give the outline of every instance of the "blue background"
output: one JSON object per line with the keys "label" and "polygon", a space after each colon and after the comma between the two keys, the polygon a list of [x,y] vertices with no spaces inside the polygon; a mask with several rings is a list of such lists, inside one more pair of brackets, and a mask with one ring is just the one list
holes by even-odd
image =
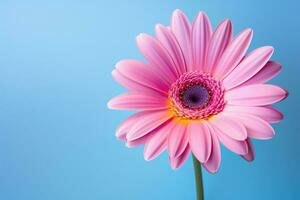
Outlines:
{"label": "blue background", "polygon": [[264,45],[273,45],[276,50],[273,59],[280,61],[283,66],[283,72],[271,82],[289,89],[290,95],[287,100],[277,105],[285,115],[285,120],[275,126],[277,134],[271,141],[255,141],[256,161],[249,164],[223,147],[222,152],[222,164],[219,172],[215,176],[204,171],[205,192],[208,200],[223,199],[237,200],[270,199],[275,200],[300,199],[299,189],[300,169],[299,143],[300,139],[299,107],[300,95],[299,83],[300,61],[299,51],[300,41],[299,2],[295,0],[284,1],[264,0],[241,1],[231,0],[182,1],[177,0],[125,1],[121,0],[99,1],[53,0],[49,1],[33,0],[1,0],[0,5],[0,200],[82,200],[112,200],[123,199],[136,200],[195,199],[194,178],[191,157],[180,170],[174,171],[170,169],[166,153],[150,163],[143,160],[143,148],[128,149],[114,135],[115,128],[130,113],[107,110],[106,101],[125,90],[112,80],[111,71],[118,60],[125,58],[142,58],[135,45],[135,36],[141,32],[153,33],[154,24],[159,23],[168,24],[173,9],[180,8],[192,19],[200,9],[206,11],[214,26],[224,18],[232,19],[236,33],[248,27],[254,28],[254,37],[251,49]]}

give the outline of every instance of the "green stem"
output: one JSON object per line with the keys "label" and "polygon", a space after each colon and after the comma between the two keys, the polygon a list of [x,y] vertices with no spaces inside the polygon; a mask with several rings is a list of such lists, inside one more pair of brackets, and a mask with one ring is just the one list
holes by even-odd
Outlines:
{"label": "green stem", "polygon": [[204,200],[204,194],[203,185],[202,174],[201,165],[200,163],[194,155],[192,155],[193,159],[194,168],[195,178],[196,186],[197,196],[197,200]]}

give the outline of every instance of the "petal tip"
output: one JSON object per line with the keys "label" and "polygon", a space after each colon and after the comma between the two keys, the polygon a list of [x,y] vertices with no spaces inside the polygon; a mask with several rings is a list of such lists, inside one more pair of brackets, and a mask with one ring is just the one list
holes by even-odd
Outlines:
{"label": "petal tip", "polygon": [[117,72],[117,70],[115,68],[113,71],[112,69],[111,75],[114,77]]}
{"label": "petal tip", "polygon": [[226,24],[231,24],[231,20],[228,18],[224,20],[223,23]]}
{"label": "petal tip", "polygon": [[253,29],[249,28],[245,29],[242,33],[242,35],[246,37],[247,39],[248,37],[250,41],[251,40],[253,36]]}
{"label": "petal tip", "polygon": [[171,19],[171,24],[174,24],[172,23],[177,21],[178,20],[183,20],[181,19],[186,20],[188,21],[188,19],[184,12],[182,10],[178,9],[177,9],[173,11]]}
{"label": "petal tip", "polygon": [[178,170],[180,166],[173,164],[171,164],[171,168],[174,170]]}
{"label": "petal tip", "polygon": [[130,142],[131,141],[135,140],[136,139],[135,135],[131,134],[127,134],[126,136],[126,140]]}
{"label": "petal tip", "polygon": [[209,24],[210,27],[210,22],[208,16],[205,12],[201,11],[200,11],[196,17],[194,23],[194,27],[195,25],[195,24],[200,23],[204,23]]}
{"label": "petal tip", "polygon": [[111,98],[111,100],[107,102],[107,106],[109,109],[113,109],[112,100]]}
{"label": "petal tip", "polygon": [[125,65],[126,67],[127,62],[131,60],[121,60],[119,61],[115,64],[115,68],[114,71],[118,71],[119,69],[121,72],[124,67]]}
{"label": "petal tip", "polygon": [[253,29],[251,28],[247,28],[246,30],[245,28],[245,33],[252,34],[253,34]]}
{"label": "petal tip", "polygon": [[155,157],[153,153],[152,154],[150,150],[149,152],[149,148],[147,148],[147,143],[145,146],[143,156],[144,154],[143,158],[144,156],[144,160],[148,162],[154,159]]}
{"label": "petal tip", "polygon": [[156,24],[155,26],[155,30],[157,31],[161,31],[159,30],[163,29],[164,26],[161,24]]}
{"label": "petal tip", "polygon": [[285,93],[285,97],[283,99],[287,98],[289,95],[289,91],[288,90],[283,88],[283,89]]}
{"label": "petal tip", "polygon": [[272,46],[267,46],[265,47],[269,49],[269,51],[274,52],[274,47]]}
{"label": "petal tip", "polygon": [[179,15],[183,14],[183,11],[179,9],[176,9],[174,10],[172,15],[175,16],[175,15]]}
{"label": "petal tip", "polygon": [[152,158],[148,155],[144,153],[144,160],[148,162],[152,160],[154,158]]}
{"label": "petal tip", "polygon": [[264,46],[260,48],[257,49],[261,49],[259,50],[266,52],[264,53],[270,57],[271,57],[271,56],[274,52],[274,47],[272,46]]}
{"label": "petal tip", "polygon": [[140,42],[143,42],[141,41],[145,39],[144,38],[148,36],[146,33],[141,33],[136,36],[136,41],[138,45]]}
{"label": "petal tip", "polygon": [[280,92],[282,92],[281,96],[282,94],[282,98],[278,101],[276,102],[279,102],[285,100],[289,95],[290,94],[288,90],[284,88],[277,86],[277,87],[283,91]]}
{"label": "petal tip", "polygon": [[251,162],[255,160],[255,156],[254,153],[249,153],[245,155],[242,155],[242,156],[246,161]]}
{"label": "petal tip", "polygon": [[223,21],[220,25],[227,27],[232,28],[232,23],[230,19],[227,19],[223,20]]}
{"label": "petal tip", "polygon": [[203,18],[207,17],[207,15],[204,11],[200,11],[197,16],[196,18]]}
{"label": "petal tip", "polygon": [[125,147],[130,148],[132,147],[127,143],[125,143]]}
{"label": "petal tip", "polygon": [[204,167],[208,172],[212,174],[216,174],[218,172],[219,168],[220,167],[214,168],[209,168],[204,166]]}
{"label": "petal tip", "polygon": [[111,73],[112,78],[116,81],[117,81],[118,73],[116,69],[114,69]]}
{"label": "petal tip", "polygon": [[243,156],[244,159],[248,162],[249,162],[249,163],[254,161],[256,159],[254,157],[248,156],[250,157]]}

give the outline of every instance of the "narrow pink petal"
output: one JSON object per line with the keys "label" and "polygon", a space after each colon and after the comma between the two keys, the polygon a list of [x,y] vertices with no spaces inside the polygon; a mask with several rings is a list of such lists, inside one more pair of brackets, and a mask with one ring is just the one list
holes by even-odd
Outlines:
{"label": "narrow pink petal", "polygon": [[187,68],[188,72],[192,70],[192,60],[191,39],[191,25],[188,19],[183,12],[177,9],[173,13],[171,21],[171,29],[175,36],[180,46],[184,56],[185,61]]}
{"label": "narrow pink petal", "polygon": [[174,123],[175,125],[172,130],[172,132],[173,133],[169,134],[168,142],[168,146],[169,156],[172,157],[177,157],[182,154],[186,147],[188,143],[188,137],[187,126],[182,124]]}
{"label": "narrow pink petal", "polygon": [[122,60],[116,64],[116,70],[114,70],[113,75],[114,78],[123,85],[131,90],[138,91],[142,91],[146,89],[144,88],[150,88],[156,91],[167,94],[169,88],[169,84],[162,76],[161,78],[161,74],[156,73],[152,70],[150,66],[142,62],[134,60]]}
{"label": "narrow pink petal", "polygon": [[251,78],[245,82],[241,85],[240,86],[250,85],[251,84],[255,84],[264,83],[270,80],[278,74],[281,70],[281,66],[279,63],[272,61],[268,61],[266,65],[257,73]]}
{"label": "narrow pink petal", "polygon": [[253,115],[259,117],[264,120],[270,123],[276,123],[282,120],[283,118],[283,114],[277,109],[271,106],[256,107],[248,106],[239,106],[227,105],[224,110],[224,112],[228,112],[233,114],[238,115],[241,113],[244,114],[248,114]]}
{"label": "narrow pink petal", "polygon": [[129,148],[131,148],[143,145],[147,143],[153,136],[154,135],[154,131],[152,131],[143,136],[139,138],[132,140],[130,140],[130,141],[126,139],[126,146]]}
{"label": "narrow pink petal", "polygon": [[216,66],[214,73],[214,77],[219,80],[223,80],[239,63],[244,56],[250,44],[252,38],[253,32],[251,29],[247,29],[241,33],[234,39],[233,39],[225,50]]}
{"label": "narrow pink petal", "polygon": [[[216,134],[220,142],[226,147],[233,152],[240,155],[244,155],[248,153],[248,147],[246,141],[241,141],[235,140],[223,133],[224,132],[219,131],[219,129],[215,128],[213,129]],[[213,126],[211,127],[213,128]]]}
{"label": "narrow pink petal", "polygon": [[[128,140],[127,138],[124,139],[125,141],[126,146],[130,148],[135,147],[142,145],[145,145],[156,133],[160,128],[164,127],[165,124],[168,124],[169,121],[166,122],[155,129],[144,135],[138,138],[132,140]],[[132,123],[135,123],[142,120],[145,115],[145,114],[149,114],[150,112],[145,111],[143,112],[137,113],[137,115],[133,121]],[[132,124],[132,125],[127,132],[128,133],[135,124]],[[140,114],[142,115],[139,115]],[[125,136],[126,138],[126,135]]]}
{"label": "narrow pink petal", "polygon": [[214,118],[210,121],[212,125],[213,125],[215,129],[217,128],[221,132],[225,134],[233,139],[241,141],[245,140],[247,137],[247,133],[246,129],[242,123],[236,120],[235,120],[228,116],[226,115],[220,114]]}
{"label": "narrow pink petal", "polygon": [[193,66],[192,70],[198,70],[203,71],[203,68],[205,64],[206,54],[212,32],[211,25],[209,19],[205,13],[201,12],[197,15],[197,16],[193,24],[192,31],[192,41],[193,61]]}
{"label": "narrow pink petal", "polygon": [[177,74],[179,76],[187,71],[187,69],[183,54],[179,44],[175,36],[170,29],[160,24],[156,26],[156,37],[167,50],[169,54],[174,62]]}
{"label": "narrow pink petal", "polygon": [[231,21],[227,19],[228,20],[224,20],[221,24],[220,23],[214,32],[210,41],[207,54],[206,64],[203,71],[207,73],[214,74],[216,65],[229,43],[232,39],[232,26]]}
{"label": "narrow pink petal", "polygon": [[123,121],[119,126],[116,131],[116,137],[123,140],[126,140],[126,135],[129,131],[139,119],[148,114],[150,113],[147,111],[142,111],[144,112],[139,112],[132,115]]}
{"label": "narrow pink petal", "polygon": [[136,92],[133,92],[129,93],[125,93],[113,98],[108,102],[108,106],[110,109],[127,110],[156,110],[167,109],[167,97],[155,95],[154,93],[143,94]]}
{"label": "narrow pink petal", "polygon": [[224,87],[228,90],[237,86],[243,83],[248,80],[260,71],[265,65],[268,62],[272,55],[274,50],[272,46],[266,46],[256,49],[246,56],[236,68],[223,80]]}
{"label": "narrow pink petal", "polygon": [[170,84],[172,83],[177,79],[177,75],[176,70],[174,67],[174,63],[171,57],[168,53],[167,51],[158,40],[146,34],[143,33],[136,37],[137,45],[141,52],[145,57],[148,61],[153,69],[160,75],[168,79],[166,79]]}
{"label": "narrow pink petal", "polygon": [[169,120],[169,121],[159,128],[153,131],[154,133],[154,134],[147,142],[145,146],[144,153],[144,159],[148,161],[153,159],[160,155],[167,147],[168,139],[169,134],[171,133],[172,129],[174,126],[174,124],[172,120]]}
{"label": "narrow pink petal", "polygon": [[248,135],[249,138],[261,139],[263,140],[267,139],[271,139],[275,134],[275,132],[271,125],[265,121],[258,117],[251,115],[244,114],[236,115],[232,115],[226,114],[229,116],[238,120],[242,123],[243,123],[246,128]]}
{"label": "narrow pink petal", "polygon": [[212,144],[212,150],[209,158],[207,162],[202,165],[211,173],[216,173],[218,170],[220,166],[221,162],[221,154],[220,145],[217,137],[215,133],[213,132],[212,131],[214,130],[211,130]]}
{"label": "narrow pink petal", "polygon": [[112,75],[116,82],[123,86],[124,87],[130,90],[141,91],[144,89],[145,89],[145,87],[138,83],[130,79],[129,79],[122,74],[116,69],[115,68],[112,72]]}
{"label": "narrow pink petal", "polygon": [[249,161],[249,162],[254,160],[255,158],[255,154],[253,145],[250,138],[249,137],[246,141],[248,146],[248,152],[247,154],[242,156],[245,160]]}
{"label": "narrow pink petal", "polygon": [[184,151],[180,156],[176,157],[169,157],[171,167],[173,168],[171,169],[177,169],[181,167],[187,159],[190,154],[191,150],[189,145],[187,145]]}
{"label": "narrow pink petal", "polygon": [[146,115],[135,123],[135,125],[130,129],[128,134],[126,135],[126,139],[129,141],[131,141],[141,137],[149,133],[163,124],[171,118],[172,117],[168,115],[166,110],[164,110],[162,111],[150,112],[150,113]]}
{"label": "narrow pink petal", "polygon": [[207,126],[205,122],[194,122],[189,125],[189,143],[191,147],[191,149],[196,158],[202,163],[206,162],[208,159],[210,155],[211,151],[211,139],[210,130]]}
{"label": "narrow pink petal", "polygon": [[225,93],[225,100],[226,98],[228,104],[231,105],[252,106],[260,106],[269,105],[280,101],[287,97],[287,91],[277,86],[268,84],[256,84],[254,85],[249,85],[241,87],[235,88]]}

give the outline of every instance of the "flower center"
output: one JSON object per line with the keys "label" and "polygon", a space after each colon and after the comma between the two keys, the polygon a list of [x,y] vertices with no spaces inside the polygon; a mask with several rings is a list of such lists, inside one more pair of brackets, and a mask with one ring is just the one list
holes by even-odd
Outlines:
{"label": "flower center", "polygon": [[221,85],[221,82],[213,79],[210,75],[205,74],[195,71],[197,72],[189,72],[182,75],[179,78],[175,83],[173,83],[169,92],[170,111],[177,117],[184,119],[190,119],[194,120],[203,119],[207,119],[212,116],[217,114],[223,110],[225,105],[224,96],[224,91]]}
{"label": "flower center", "polygon": [[209,101],[210,96],[208,91],[207,88],[201,85],[193,85],[189,87],[184,91],[183,90],[182,98],[182,102],[186,107],[191,108],[199,108],[205,106]]}

